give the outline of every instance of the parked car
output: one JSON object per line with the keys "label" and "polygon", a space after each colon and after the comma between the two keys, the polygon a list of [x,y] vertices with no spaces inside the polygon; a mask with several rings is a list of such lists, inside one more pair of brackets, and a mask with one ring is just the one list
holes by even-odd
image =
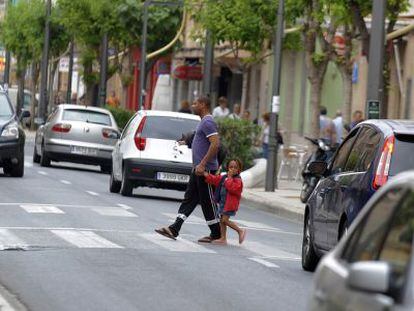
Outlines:
{"label": "parked car", "polygon": [[24,174],[24,156],[25,134],[20,124],[21,118],[30,117],[30,112],[24,111],[21,115],[19,120],[14,108],[10,102],[6,93],[0,88],[0,165],[3,169],[4,173],[13,177],[22,177]]}
{"label": "parked car", "polygon": [[33,157],[33,162],[38,163],[42,166],[50,166],[51,161],[62,161],[79,163],[83,164],[100,165],[102,172],[110,172],[112,164],[112,159],[111,155],[115,144],[120,135],[115,119],[108,110],[101,108],[67,104],[63,104],[56,107],[54,111],[50,114],[45,124],[40,127],[36,133]]}
{"label": "parked car", "polygon": [[323,258],[315,274],[313,290],[311,296],[310,310],[333,310],[337,311],[346,310],[414,310],[414,265],[413,246],[414,224],[414,171],[401,174],[381,189],[367,204],[351,226],[346,237],[344,237],[333,251]]}
{"label": "parked car", "polygon": [[361,123],[353,129],[339,148],[329,164],[322,162],[314,162],[308,167],[315,174],[322,177],[305,206],[303,239],[302,248],[302,265],[305,270],[314,270],[321,255],[333,248],[339,240],[347,231],[349,226],[365,204],[375,192],[379,188],[384,185],[389,178],[401,172],[414,168],[414,121],[382,120],[372,120]]}
{"label": "parked car", "polygon": [[200,120],[198,116],[182,113],[159,111],[138,111],[129,121],[116,145],[112,155],[113,165],[110,181],[110,191],[114,193],[120,192],[125,196],[131,196],[134,188],[140,186],[184,190],[188,183],[192,168],[192,152],[186,145],[180,145],[176,142],[184,135],[195,130]]}

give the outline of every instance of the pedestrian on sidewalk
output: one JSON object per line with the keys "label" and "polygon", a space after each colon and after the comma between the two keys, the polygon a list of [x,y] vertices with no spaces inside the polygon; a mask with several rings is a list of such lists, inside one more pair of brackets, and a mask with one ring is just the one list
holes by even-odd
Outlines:
{"label": "pedestrian on sidewalk", "polygon": [[228,104],[228,101],[226,97],[220,97],[218,100],[218,104],[219,104],[213,111],[213,117],[216,119],[220,119],[228,117],[230,113],[229,109],[227,108]]}
{"label": "pedestrian on sidewalk", "polygon": [[241,228],[234,222],[230,220],[230,217],[235,216],[239,206],[243,187],[242,178],[241,180],[240,173],[243,165],[239,159],[232,159],[228,162],[227,169],[227,174],[223,175],[215,175],[205,172],[204,174],[207,183],[215,186],[216,188],[214,195],[215,201],[218,205],[218,212],[220,216],[220,222],[221,238],[211,242],[215,244],[227,245],[227,227],[231,228],[237,232],[239,237],[239,244],[242,244],[246,235],[246,230]]}
{"label": "pedestrian on sidewalk", "polygon": [[235,104],[233,107],[233,111],[229,116],[230,119],[237,120],[241,120],[240,112],[241,112],[240,104]]}
{"label": "pedestrian on sidewalk", "polygon": [[184,199],[179,207],[178,214],[175,221],[172,225],[154,230],[158,233],[169,238],[174,239],[178,236],[182,225],[187,218],[191,215],[197,205],[201,204],[202,209],[206,222],[209,227],[211,232],[209,236],[204,237],[198,240],[199,242],[210,243],[215,240],[220,238],[220,231],[219,218],[216,205],[213,196],[213,190],[211,185],[207,184],[204,177],[204,172],[215,174],[218,169],[218,165],[217,154],[220,143],[217,126],[210,112],[211,106],[210,100],[206,97],[201,97],[196,100],[192,106],[194,114],[201,116],[201,121],[197,127],[195,135],[192,141],[193,168],[187,188],[185,192]]}

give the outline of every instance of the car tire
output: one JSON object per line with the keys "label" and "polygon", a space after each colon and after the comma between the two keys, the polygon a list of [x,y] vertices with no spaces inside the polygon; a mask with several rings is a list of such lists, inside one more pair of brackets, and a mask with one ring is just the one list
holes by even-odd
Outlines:
{"label": "car tire", "polygon": [[121,189],[121,183],[120,181],[116,181],[113,175],[113,170],[110,174],[110,185],[109,189],[111,193],[119,193]]}
{"label": "car tire", "polygon": [[16,164],[11,164],[10,170],[9,173],[12,177],[23,177],[24,173],[24,154],[22,153],[18,158],[18,163]]}
{"label": "car tire", "polygon": [[44,149],[44,145],[43,143],[41,149],[40,162],[40,166],[45,167],[49,167],[51,163],[51,161],[46,152]]}
{"label": "car tire", "polygon": [[126,169],[124,166],[123,170],[121,186],[120,191],[121,195],[126,196],[132,196],[133,187],[131,182],[126,176]]}
{"label": "car tire", "polygon": [[305,271],[309,271],[313,272],[316,268],[320,258],[316,253],[314,249],[312,235],[310,229],[310,218],[307,214],[304,223],[303,237],[302,246],[302,266]]}
{"label": "car tire", "polygon": [[40,155],[37,154],[36,145],[34,146],[33,157],[33,163],[40,163],[40,159],[41,159]]}

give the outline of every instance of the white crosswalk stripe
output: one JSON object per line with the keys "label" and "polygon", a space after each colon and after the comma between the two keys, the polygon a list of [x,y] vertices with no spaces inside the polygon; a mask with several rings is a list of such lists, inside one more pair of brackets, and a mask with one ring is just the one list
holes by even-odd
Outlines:
{"label": "white crosswalk stripe", "polygon": [[137,215],[130,212],[120,207],[118,208],[95,208],[92,210],[100,215],[104,216],[123,217],[138,217]]}
{"label": "white crosswalk stripe", "polygon": [[[256,241],[245,241],[241,246],[241,248],[243,248],[262,257],[267,257],[277,259],[293,259],[291,260],[297,259],[298,256],[292,253],[284,251],[284,250],[277,248],[268,246]],[[234,244],[238,244],[238,241],[234,240],[230,240],[229,243]]]}
{"label": "white crosswalk stripe", "polygon": [[80,248],[123,248],[123,247],[112,242],[102,237],[91,231],[85,231],[63,230],[51,230],[51,232],[66,241]]}
{"label": "white crosswalk stripe", "polygon": [[196,243],[180,238],[175,241],[168,238],[162,236],[156,233],[152,234],[141,234],[140,236],[145,239],[149,241],[162,247],[163,248],[173,252],[180,252],[201,253],[216,253],[215,251],[202,246]]}
{"label": "white crosswalk stripe", "polygon": [[39,205],[25,204],[19,206],[24,209],[26,212],[31,213],[44,213],[61,214],[65,214],[65,212],[58,208],[54,206],[50,205]]}
{"label": "white crosswalk stripe", "polygon": [[14,234],[8,229],[0,229],[0,250],[3,250],[11,247],[22,246],[24,245],[24,242],[18,237]]}

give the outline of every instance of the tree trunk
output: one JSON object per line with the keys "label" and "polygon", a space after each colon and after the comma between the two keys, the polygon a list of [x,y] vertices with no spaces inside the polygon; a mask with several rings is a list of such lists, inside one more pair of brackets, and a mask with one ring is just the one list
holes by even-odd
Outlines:
{"label": "tree trunk", "polygon": [[84,98],[84,104],[88,106],[94,106],[95,102],[94,97],[95,93],[95,89],[96,83],[94,83],[90,81],[87,81],[90,79],[85,80],[85,77],[90,77],[93,73],[93,64],[91,63],[87,63],[89,64],[84,64],[84,80],[86,88],[86,92]]}
{"label": "tree trunk", "polygon": [[352,84],[352,71],[343,68],[340,70],[341,72],[343,83],[343,107],[342,111],[343,117],[343,122],[344,124],[348,124],[351,122],[352,106],[353,89]]}
{"label": "tree trunk", "polygon": [[242,90],[241,103],[241,111],[242,111],[246,110],[248,99],[248,95],[249,77],[250,77],[249,70],[250,72],[249,68],[246,68],[243,72]]}
{"label": "tree trunk", "polygon": [[32,67],[31,74],[32,72],[31,78],[31,82],[30,89],[32,94],[30,108],[31,117],[30,120],[30,128],[31,130],[35,130],[35,126],[34,119],[37,111],[36,110],[36,104],[37,100],[36,100],[35,96],[37,92],[37,87],[39,76],[40,71],[40,67],[38,62],[34,62],[32,63]]}
{"label": "tree trunk", "polygon": [[20,116],[24,103],[24,94],[26,67],[18,60],[16,76],[17,76],[18,86],[16,109],[17,115]]}
{"label": "tree trunk", "polygon": [[322,86],[323,80],[317,79],[317,78],[311,80],[311,94],[310,98],[311,116],[311,121],[310,136],[313,138],[319,138],[320,134],[320,123],[319,119],[320,113],[320,105],[322,93]]}
{"label": "tree trunk", "polygon": [[286,97],[285,97],[283,105],[284,105],[284,125],[285,129],[284,136],[284,142],[286,146],[290,146],[293,128],[293,114],[294,106],[295,88],[296,70],[295,66],[296,60],[296,52],[292,51],[288,51],[286,54],[287,58],[287,72],[288,80]]}
{"label": "tree trunk", "polygon": [[50,70],[49,81],[48,80],[49,90],[49,97],[47,110],[46,110],[48,115],[54,109],[55,105],[55,98],[54,93],[55,95],[54,88],[54,83],[56,71],[58,67],[59,61],[54,61],[56,62],[52,62]]}

